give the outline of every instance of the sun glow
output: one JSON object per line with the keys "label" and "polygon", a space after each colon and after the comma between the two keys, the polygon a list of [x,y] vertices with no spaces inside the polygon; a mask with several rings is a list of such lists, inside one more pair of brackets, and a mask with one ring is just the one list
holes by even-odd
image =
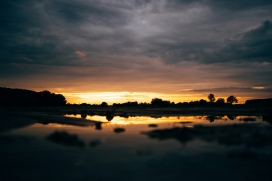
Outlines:
{"label": "sun glow", "polygon": [[255,86],[251,88],[255,89],[265,89],[265,87],[259,86]]}
{"label": "sun glow", "polygon": [[86,92],[84,93],[59,93],[64,95],[69,103],[74,103],[78,104],[82,103],[97,104],[101,104],[101,102],[106,102],[110,105],[114,103],[122,103],[130,101],[131,102],[137,101],[139,103],[143,102],[150,103],[152,99],[156,97],[164,100],[168,100],[172,102],[178,103],[179,102],[187,102],[194,101],[207,98],[204,95],[200,94],[164,94],[160,93],[140,92]]}

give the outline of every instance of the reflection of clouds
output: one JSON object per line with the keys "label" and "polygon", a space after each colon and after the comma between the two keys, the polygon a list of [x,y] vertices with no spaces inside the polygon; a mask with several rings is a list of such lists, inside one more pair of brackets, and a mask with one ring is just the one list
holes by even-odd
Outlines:
{"label": "reflection of clouds", "polygon": [[140,148],[135,151],[136,156],[140,157],[149,156],[153,154],[153,151],[151,149],[145,148]]}
{"label": "reflection of clouds", "polygon": [[0,144],[9,144],[17,142],[28,142],[33,140],[34,138],[29,136],[17,135],[0,135]]}
{"label": "reflection of clouds", "polygon": [[17,129],[29,126],[35,123],[35,120],[27,118],[20,116],[15,116],[3,114],[1,115],[0,128],[0,133],[10,131],[14,129]]}
{"label": "reflection of clouds", "polygon": [[46,139],[55,143],[60,144],[65,146],[74,147],[84,148],[85,147],[85,143],[75,134],[70,134],[64,131],[61,132],[57,131],[53,133],[46,137]]}
{"label": "reflection of clouds", "polygon": [[267,114],[262,117],[263,121],[265,121],[271,124],[272,122],[272,113],[269,113]]}
{"label": "reflection of clouds", "polygon": [[272,145],[272,137],[271,128],[267,126],[262,126],[255,124],[233,124],[235,125],[213,126],[201,126],[201,125],[190,128],[185,127],[181,128],[176,128],[156,130],[142,133],[146,135],[150,138],[161,140],[174,139],[178,141],[183,144],[195,140],[193,139],[198,139],[203,140],[207,142],[217,142],[218,144],[222,144],[227,146],[240,145],[244,145],[248,147],[261,147],[269,145]]}
{"label": "reflection of clouds", "polygon": [[248,160],[255,159],[258,157],[258,154],[254,152],[248,150],[245,150],[241,151],[233,151],[227,154],[229,155],[226,155],[230,158],[236,158],[244,160]]}
{"label": "reflection of clouds", "polygon": [[96,147],[101,144],[102,144],[102,141],[98,139],[94,139],[96,140],[92,140],[89,142],[89,146],[92,147]]}

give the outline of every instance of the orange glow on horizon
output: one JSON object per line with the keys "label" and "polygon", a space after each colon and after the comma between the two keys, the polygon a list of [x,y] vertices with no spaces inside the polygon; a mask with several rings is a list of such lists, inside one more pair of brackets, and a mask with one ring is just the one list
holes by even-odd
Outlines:
{"label": "orange glow on horizon", "polygon": [[164,94],[160,93],[132,92],[93,92],[89,93],[59,93],[64,95],[69,103],[74,103],[78,104],[82,103],[97,104],[101,104],[102,102],[106,102],[110,105],[114,103],[118,103],[133,102],[137,101],[138,103],[147,102],[145,103],[150,103],[153,98],[160,98],[164,100],[166,100],[177,103],[180,102],[186,102],[195,101],[203,98],[204,97],[200,94]]}
{"label": "orange glow on horizon", "polygon": [[[181,102],[185,102],[198,101],[202,99],[208,101],[207,96],[208,95],[200,94],[189,93],[185,94],[165,94],[161,93],[139,92],[89,92],[73,93],[69,93],[61,92],[58,94],[61,94],[65,96],[68,103],[75,104],[87,103],[90,104],[100,104],[103,102],[107,102],[110,106],[114,103],[118,103],[133,102],[137,101],[139,103],[150,103],[153,98],[160,98],[164,100],[168,100],[168,101],[177,103]],[[250,97],[237,97],[238,101],[238,103],[244,103],[246,99],[247,100],[252,98]],[[217,96],[216,99],[220,98],[224,98],[226,102],[227,97],[221,96]]]}

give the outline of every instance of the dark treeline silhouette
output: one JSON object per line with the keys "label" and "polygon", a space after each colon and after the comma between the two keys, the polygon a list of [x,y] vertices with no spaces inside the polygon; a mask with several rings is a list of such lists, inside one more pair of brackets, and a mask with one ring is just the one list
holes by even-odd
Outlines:
{"label": "dark treeline silhouette", "polygon": [[[226,100],[226,102],[224,98],[218,98],[217,100],[214,94],[209,94],[207,97],[209,101],[202,99],[197,101],[185,102],[174,103],[167,100],[164,100],[160,98],[153,98],[150,103],[138,103],[137,101],[133,102],[117,103],[113,103],[113,105],[109,106],[107,102],[103,102],[100,104],[90,104],[86,103],[78,104],[66,104],[66,99],[63,95],[59,94],[55,94],[48,91],[47,90],[39,92],[31,91],[33,90],[16,89],[0,87],[0,106],[63,106],[65,105],[74,107],[90,107],[88,106],[94,107],[132,107],[153,108],[160,107],[165,108],[170,107],[168,108],[175,107],[229,107],[233,105],[233,103],[238,103],[238,99],[233,95],[229,96]],[[272,107],[272,97],[267,99],[260,99],[248,100],[243,104],[234,104],[235,106],[254,107],[258,108],[261,107]],[[84,117],[87,115],[83,114],[81,115]]]}
{"label": "dark treeline silhouette", "polygon": [[259,107],[271,107],[272,105],[272,98],[268,98],[270,99],[259,99],[247,100],[245,103],[245,105],[254,107],[258,106]]}
{"label": "dark treeline silhouette", "polygon": [[113,107],[135,107],[139,106],[138,102],[136,101],[134,102],[128,102],[120,104],[121,103],[115,103],[114,102]]}
{"label": "dark treeline silhouette", "polygon": [[170,101],[163,100],[159,98],[154,98],[154,100],[153,98],[151,102],[152,106],[157,107],[169,107],[171,105]]}
{"label": "dark treeline silhouette", "polygon": [[0,106],[62,106],[66,105],[66,99],[63,95],[59,94],[55,94],[48,91],[36,92],[31,90],[17,89],[8,88],[0,87]]}
{"label": "dark treeline silhouette", "polygon": [[224,98],[220,98],[216,99],[213,96],[212,100],[207,101],[203,99],[199,100],[200,101],[180,102],[176,103],[161,99],[162,98],[153,98],[150,103],[145,103],[147,102],[141,103],[135,102],[115,103],[114,102],[112,106],[109,106],[105,101],[101,104],[89,104],[85,103],[79,104],[67,104],[68,106],[91,107],[117,107],[115,108],[122,107],[130,107],[155,108],[159,108],[184,107],[233,107],[231,106],[240,107],[251,107],[249,108],[256,107],[272,107],[272,103],[271,102],[272,98],[266,99],[251,100],[247,100],[245,104],[232,104],[238,102],[238,99],[234,96],[229,96],[226,102]]}

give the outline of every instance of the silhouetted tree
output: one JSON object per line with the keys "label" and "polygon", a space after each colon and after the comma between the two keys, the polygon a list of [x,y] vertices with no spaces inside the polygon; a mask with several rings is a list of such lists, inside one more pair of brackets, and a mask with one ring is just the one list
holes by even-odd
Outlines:
{"label": "silhouetted tree", "polygon": [[208,103],[207,102],[207,101],[203,99],[202,98],[199,102],[202,104]]}
{"label": "silhouetted tree", "polygon": [[200,107],[201,106],[205,106],[207,103],[207,101],[203,99],[202,98],[199,102]]}
{"label": "silhouetted tree", "polygon": [[106,102],[102,102],[101,105],[103,107],[107,107],[108,105]]}
{"label": "silhouetted tree", "polygon": [[245,103],[245,105],[249,106],[260,107],[272,107],[272,98],[267,98],[269,99],[259,99],[247,100]]}
{"label": "silhouetted tree", "polygon": [[50,91],[45,90],[41,92],[39,92],[40,96],[40,104],[44,106],[54,106],[65,105],[66,103],[65,97],[63,95],[59,94],[55,94],[50,92]]}
{"label": "silhouetted tree", "polygon": [[223,98],[218,98],[216,102],[218,104],[224,104],[225,103],[225,99]]}
{"label": "silhouetted tree", "polygon": [[64,96],[60,94],[55,94],[48,91],[37,92],[29,90],[20,89],[16,89],[6,88],[0,87],[0,106],[61,106],[66,105],[66,100]]}
{"label": "silhouetted tree", "polygon": [[215,103],[215,98],[214,94],[209,94],[208,97],[209,101],[213,103],[214,101]]}
{"label": "silhouetted tree", "polygon": [[227,98],[227,103],[231,103],[230,104],[234,103],[238,103],[238,99],[234,96],[232,95]]}
{"label": "silhouetted tree", "polygon": [[165,101],[159,98],[154,98],[153,100],[152,98],[151,104],[154,106],[163,107],[167,107],[171,105],[170,101]]}

